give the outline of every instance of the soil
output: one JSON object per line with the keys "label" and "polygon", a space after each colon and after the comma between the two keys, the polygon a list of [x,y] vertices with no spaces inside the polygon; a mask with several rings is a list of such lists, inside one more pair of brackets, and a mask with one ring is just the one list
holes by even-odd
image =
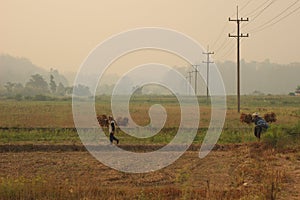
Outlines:
{"label": "soil", "polygon": [[[173,188],[178,188],[178,198],[185,191],[194,191],[189,193],[191,199],[292,199],[300,199],[300,153],[299,149],[289,149],[282,151],[277,151],[258,143],[251,143],[247,144],[225,145],[219,145],[206,157],[201,160],[198,156],[199,150],[198,146],[192,146],[186,153],[170,166],[154,172],[142,174],[132,174],[120,172],[103,165],[88,153],[83,146],[74,145],[0,145],[0,182],[5,179],[18,180],[22,178],[29,180],[38,177],[46,183],[55,183],[56,187],[62,187],[70,192],[91,188],[103,188],[111,189],[116,191],[121,190],[146,191],[150,189],[154,191],[168,188],[172,188],[173,195],[177,195]],[[129,150],[131,149],[138,150],[142,148],[141,146],[134,146],[124,145],[123,148]],[[157,147],[148,147],[148,150],[157,149]]]}

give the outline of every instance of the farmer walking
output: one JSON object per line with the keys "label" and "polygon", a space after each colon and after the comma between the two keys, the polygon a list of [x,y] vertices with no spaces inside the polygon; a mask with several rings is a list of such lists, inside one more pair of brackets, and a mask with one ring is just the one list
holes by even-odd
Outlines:
{"label": "farmer walking", "polygon": [[114,136],[115,132],[115,127],[116,125],[114,120],[112,116],[109,116],[109,125],[110,141],[112,145],[114,140],[118,143],[116,144],[119,144],[119,139],[118,139]]}
{"label": "farmer walking", "polygon": [[267,130],[269,126],[265,120],[261,117],[260,117],[258,113],[253,113],[252,116],[252,120],[255,125],[254,131],[254,135],[259,139],[260,139],[261,135],[262,132]]}

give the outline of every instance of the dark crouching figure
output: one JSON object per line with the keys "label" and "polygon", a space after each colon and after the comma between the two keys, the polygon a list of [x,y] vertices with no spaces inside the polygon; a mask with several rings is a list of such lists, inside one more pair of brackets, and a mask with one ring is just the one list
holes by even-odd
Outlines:
{"label": "dark crouching figure", "polygon": [[109,116],[109,125],[110,141],[112,145],[114,140],[118,143],[117,144],[119,143],[119,139],[118,139],[114,136],[115,132],[116,126],[115,122],[112,116]]}
{"label": "dark crouching figure", "polygon": [[252,121],[254,122],[255,126],[254,130],[254,134],[259,140],[261,136],[261,134],[262,132],[267,130],[269,127],[269,126],[265,120],[261,117],[260,117],[258,113],[253,113],[252,116]]}

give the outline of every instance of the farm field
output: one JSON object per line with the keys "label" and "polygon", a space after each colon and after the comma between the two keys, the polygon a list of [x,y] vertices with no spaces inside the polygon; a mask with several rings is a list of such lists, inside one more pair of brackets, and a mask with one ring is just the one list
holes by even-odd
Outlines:
{"label": "farm field", "polygon": [[[278,119],[262,137],[261,141],[257,141],[253,134],[253,126],[240,123],[239,119],[240,115],[236,112],[235,97],[229,96],[227,100],[228,109],[223,132],[214,150],[205,159],[199,159],[198,155],[200,146],[210,121],[210,106],[206,104],[206,98],[199,97],[201,119],[197,135],[192,146],[183,156],[170,166],[155,172],[140,174],[132,174],[120,172],[103,165],[89,154],[81,143],[74,127],[72,115],[72,104],[71,100],[43,101],[28,101],[0,100],[0,199],[250,199],[300,199],[300,98],[285,96],[242,96],[242,112],[249,113],[258,112],[262,114],[269,112],[275,112]],[[174,97],[153,97],[141,96],[133,99],[130,108],[133,119],[140,125],[145,125],[149,122],[147,111],[152,104],[161,103],[167,110],[168,118],[163,130],[155,136],[142,140],[131,137],[120,131],[116,134],[121,142],[120,147],[130,151],[154,150],[166,144],[173,138],[177,131],[180,118],[178,103]],[[96,101],[96,108],[97,114],[110,114],[110,97],[99,97]]]}

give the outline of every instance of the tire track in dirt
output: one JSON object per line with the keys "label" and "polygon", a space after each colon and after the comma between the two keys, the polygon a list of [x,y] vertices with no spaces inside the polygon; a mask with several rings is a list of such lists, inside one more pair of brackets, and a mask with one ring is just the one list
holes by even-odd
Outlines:
{"label": "tire track in dirt", "polygon": [[[60,151],[66,152],[75,151],[86,151],[86,147],[84,145],[80,144],[0,144],[0,153],[9,152],[36,152],[34,151],[50,152],[55,151],[53,152]],[[122,144],[124,145],[119,145],[117,146],[127,151],[140,152],[149,152],[157,150],[165,146],[163,145],[148,145],[150,144],[145,145],[127,144]],[[241,146],[243,145],[241,144],[220,145],[216,144],[213,149],[214,151],[219,150],[225,151],[232,150]],[[92,150],[98,151],[105,150],[107,146],[108,145],[92,145],[94,146],[89,146]],[[199,151],[200,149],[200,145],[196,145],[192,144],[188,149],[188,151]],[[175,145],[174,146],[174,151],[178,151]],[[168,148],[168,150],[169,150],[173,148]]]}

